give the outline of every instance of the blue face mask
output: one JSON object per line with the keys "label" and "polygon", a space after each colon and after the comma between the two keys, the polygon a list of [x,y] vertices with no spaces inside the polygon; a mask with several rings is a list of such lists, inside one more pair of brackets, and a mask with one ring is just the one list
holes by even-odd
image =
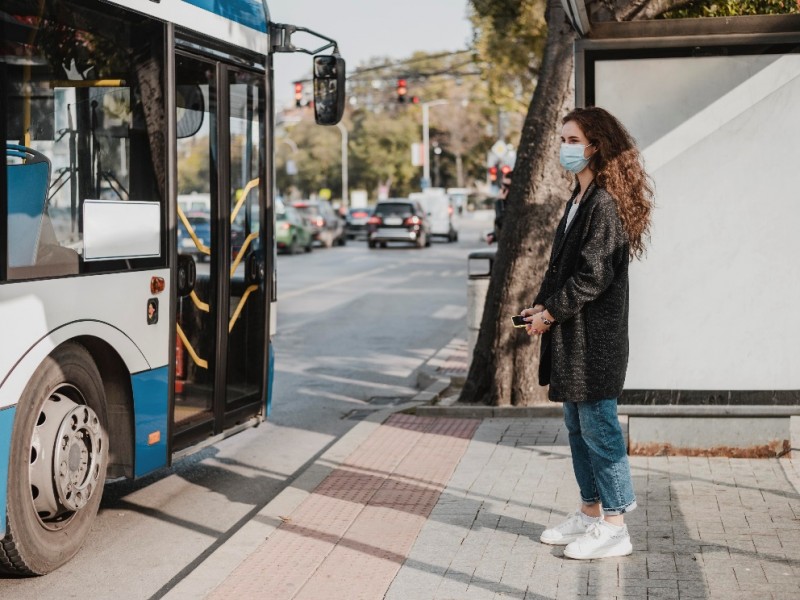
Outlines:
{"label": "blue face mask", "polygon": [[585,148],[593,144],[588,144],[585,146],[578,144],[572,144],[562,143],[560,150],[560,164],[567,170],[576,174],[585,169],[591,159],[584,157]]}

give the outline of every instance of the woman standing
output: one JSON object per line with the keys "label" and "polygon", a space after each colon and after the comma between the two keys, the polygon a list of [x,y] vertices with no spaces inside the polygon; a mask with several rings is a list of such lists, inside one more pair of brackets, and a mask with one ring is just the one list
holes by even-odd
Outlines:
{"label": "woman standing", "polygon": [[633,551],[623,515],[636,507],[625,442],[617,416],[617,400],[623,389],[628,357],[628,265],[631,259],[641,257],[649,229],[653,194],[634,140],[618,120],[602,108],[593,107],[573,110],[562,121],[560,161],[563,167],[576,175],[576,186],[557,229],[548,268],[532,307],[523,311],[529,334],[542,335],[539,384],[550,385],[549,400],[563,403],[575,475],[580,491],[581,507],[564,522],[541,533],[542,543],[566,546],[564,553],[569,558],[588,559],[628,555]]}

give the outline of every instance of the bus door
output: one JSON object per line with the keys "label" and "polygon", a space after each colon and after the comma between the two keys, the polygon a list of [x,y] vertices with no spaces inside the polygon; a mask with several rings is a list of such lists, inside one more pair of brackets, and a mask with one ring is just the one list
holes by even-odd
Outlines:
{"label": "bus door", "polygon": [[190,294],[177,298],[174,412],[173,416],[173,450],[178,450],[247,420],[263,408],[265,393],[266,310],[263,259],[265,245],[263,183],[258,176],[265,170],[265,104],[264,75],[219,61],[178,51],[176,55],[177,155],[177,251],[182,260],[193,259],[196,265],[196,282]]}

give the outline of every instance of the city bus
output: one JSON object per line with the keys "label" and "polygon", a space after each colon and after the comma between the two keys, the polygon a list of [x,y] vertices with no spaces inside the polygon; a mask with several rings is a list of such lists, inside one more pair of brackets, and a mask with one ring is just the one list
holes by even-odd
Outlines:
{"label": "city bus", "polygon": [[[344,64],[335,41],[303,28],[272,23],[263,0],[4,0],[0,9],[0,136],[6,149],[6,167],[0,174],[0,348],[0,573],[42,575],[67,562],[79,549],[92,527],[106,481],[139,477],[170,465],[178,458],[260,422],[269,415],[276,291],[273,198],[273,53],[299,51],[313,55],[315,117],[320,125],[336,125],[344,107]],[[314,51],[294,47],[290,37],[303,30],[328,42]]]}

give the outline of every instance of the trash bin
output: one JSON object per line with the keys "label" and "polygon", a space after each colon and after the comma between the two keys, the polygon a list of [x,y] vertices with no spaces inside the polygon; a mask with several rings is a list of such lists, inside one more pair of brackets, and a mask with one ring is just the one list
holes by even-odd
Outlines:
{"label": "trash bin", "polygon": [[497,249],[496,247],[471,252],[468,256],[467,309],[467,355],[468,363],[471,363],[473,351],[475,347],[481,323],[485,302]]}

